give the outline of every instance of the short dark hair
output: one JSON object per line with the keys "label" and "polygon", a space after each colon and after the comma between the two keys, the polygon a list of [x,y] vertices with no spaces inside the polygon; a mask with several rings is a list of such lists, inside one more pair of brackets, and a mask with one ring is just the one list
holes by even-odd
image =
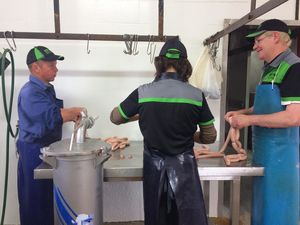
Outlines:
{"label": "short dark hair", "polygon": [[168,71],[166,70],[172,67],[176,70],[177,74],[181,77],[184,82],[187,82],[190,77],[192,74],[192,67],[188,59],[184,58],[176,59],[169,59],[163,56],[159,56],[155,57],[154,63],[156,70],[156,78],[160,78],[164,72]]}

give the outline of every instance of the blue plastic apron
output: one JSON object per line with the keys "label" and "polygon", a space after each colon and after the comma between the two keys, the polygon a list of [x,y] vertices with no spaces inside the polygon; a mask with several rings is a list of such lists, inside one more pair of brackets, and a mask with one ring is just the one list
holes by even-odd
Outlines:
{"label": "blue plastic apron", "polygon": [[[281,128],[269,128],[254,126],[253,129],[253,166],[263,166],[265,173],[264,177],[254,177],[253,181],[252,212],[252,225],[298,225],[299,209],[299,169],[297,168],[299,157],[299,127]],[[257,86],[254,107],[254,114],[269,114],[285,110],[281,104],[279,88],[275,85],[267,84]]]}

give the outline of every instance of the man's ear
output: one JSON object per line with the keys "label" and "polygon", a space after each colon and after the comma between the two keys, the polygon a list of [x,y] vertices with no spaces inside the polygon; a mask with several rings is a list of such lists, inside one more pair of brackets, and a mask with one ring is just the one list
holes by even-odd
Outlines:
{"label": "man's ear", "polygon": [[277,31],[273,32],[273,37],[276,43],[278,43],[280,40],[280,32],[275,32]]}
{"label": "man's ear", "polygon": [[37,72],[39,72],[41,68],[40,69],[40,65],[36,62],[35,61],[32,65],[32,68],[31,66],[32,71]]}

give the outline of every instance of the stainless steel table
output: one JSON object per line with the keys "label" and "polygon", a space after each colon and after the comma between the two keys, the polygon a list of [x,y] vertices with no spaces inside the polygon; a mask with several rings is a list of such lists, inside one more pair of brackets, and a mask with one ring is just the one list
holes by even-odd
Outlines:
{"label": "stainless steel table", "polygon": [[[240,194],[240,187],[241,177],[246,176],[263,176],[264,171],[264,167],[252,167],[247,161],[234,163],[230,166],[226,166],[222,158],[214,158],[212,159],[202,159],[198,160],[198,168],[200,179],[204,182],[203,189],[206,204],[208,204],[209,194],[209,189],[210,181],[229,181],[231,189],[230,192],[230,199],[231,225],[239,225]],[[141,181],[143,176],[142,169],[143,171],[143,143],[138,141],[132,143],[125,150],[113,152],[111,157],[104,165],[104,181],[108,182],[117,181]],[[53,170],[48,164],[43,163],[34,170],[34,179],[51,179]],[[213,147],[218,145],[216,143]]]}

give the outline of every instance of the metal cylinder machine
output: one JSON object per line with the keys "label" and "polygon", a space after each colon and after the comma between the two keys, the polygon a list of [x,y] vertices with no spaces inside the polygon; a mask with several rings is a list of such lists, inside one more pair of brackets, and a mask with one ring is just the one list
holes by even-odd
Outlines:
{"label": "metal cylinder machine", "polygon": [[53,167],[53,180],[55,225],[103,225],[103,199],[102,195],[103,177],[103,163],[110,158],[110,145],[100,140],[86,138],[86,129],[91,128],[94,124],[95,118],[87,116],[87,110],[82,111],[82,118],[80,122],[74,126],[74,130],[71,139],[66,139],[56,142],[41,150],[42,154],[41,158]]}

